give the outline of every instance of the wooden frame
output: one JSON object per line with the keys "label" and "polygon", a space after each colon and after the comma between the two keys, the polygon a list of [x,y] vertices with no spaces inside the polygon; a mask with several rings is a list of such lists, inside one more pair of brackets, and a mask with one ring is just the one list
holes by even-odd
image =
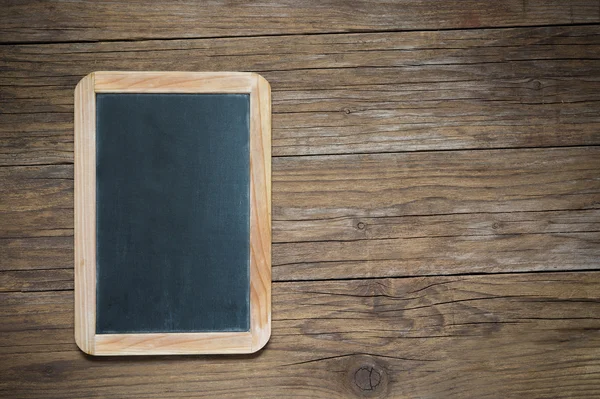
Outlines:
{"label": "wooden frame", "polygon": [[[254,73],[228,72],[207,73],[193,72],[94,72],[83,78],[75,89],[75,329],[75,340],[81,350],[92,355],[216,354],[227,353],[253,353],[262,348],[268,341],[271,331],[271,100],[269,83],[262,77]],[[96,334],[96,98],[96,93],[245,93],[250,95],[250,329],[246,332],[176,333]]]}

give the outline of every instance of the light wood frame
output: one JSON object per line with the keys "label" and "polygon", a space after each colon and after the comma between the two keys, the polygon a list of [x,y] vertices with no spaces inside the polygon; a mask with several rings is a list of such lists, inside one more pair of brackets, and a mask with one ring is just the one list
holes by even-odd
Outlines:
{"label": "light wood frame", "polygon": [[[227,72],[94,72],[83,78],[75,89],[75,272],[75,340],[81,350],[92,355],[216,354],[235,353],[253,353],[262,348],[270,338],[271,328],[271,103],[270,84],[256,73]],[[250,330],[246,332],[100,334],[96,334],[96,93],[246,93],[250,98]]]}

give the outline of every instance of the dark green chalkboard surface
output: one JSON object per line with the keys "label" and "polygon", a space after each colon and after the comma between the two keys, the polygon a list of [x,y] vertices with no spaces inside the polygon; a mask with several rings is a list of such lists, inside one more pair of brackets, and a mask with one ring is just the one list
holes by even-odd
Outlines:
{"label": "dark green chalkboard surface", "polygon": [[96,97],[96,333],[101,334],[170,332],[248,331],[250,327],[249,302],[249,222],[250,203],[249,196],[250,170],[249,159],[249,94],[200,94],[98,93]]}

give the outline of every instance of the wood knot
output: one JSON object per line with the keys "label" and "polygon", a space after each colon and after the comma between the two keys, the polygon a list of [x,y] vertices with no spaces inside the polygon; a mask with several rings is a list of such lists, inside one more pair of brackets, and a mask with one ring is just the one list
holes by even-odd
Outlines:
{"label": "wood knot", "polygon": [[381,382],[381,373],[373,367],[369,366],[364,366],[356,370],[354,377],[354,384],[362,391],[373,391],[378,387]]}
{"label": "wood knot", "polygon": [[358,397],[381,398],[385,398],[388,394],[388,378],[385,369],[380,365],[378,360],[373,357],[365,355],[354,358],[348,370],[348,383],[350,388]]}
{"label": "wood knot", "polygon": [[343,111],[345,114],[351,114],[352,112],[353,111],[349,108],[344,108]]}
{"label": "wood knot", "polygon": [[360,230],[361,230],[365,229],[366,225],[364,224],[366,223],[360,222],[357,224],[357,228]]}
{"label": "wood knot", "polygon": [[540,81],[536,80],[535,79],[532,83],[534,89],[537,90],[541,89],[542,85]]}
{"label": "wood knot", "polygon": [[498,222],[494,222],[492,225],[492,227],[495,231],[496,230],[500,228],[500,224]]}

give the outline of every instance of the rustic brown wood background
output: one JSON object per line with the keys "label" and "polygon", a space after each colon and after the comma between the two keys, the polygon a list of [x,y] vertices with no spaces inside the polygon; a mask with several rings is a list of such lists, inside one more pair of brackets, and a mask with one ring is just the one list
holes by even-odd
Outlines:
{"label": "rustic brown wood background", "polygon": [[[600,395],[600,1],[525,0],[485,1],[382,0],[168,1],[0,1],[0,396],[10,398],[190,398],[194,397],[269,398],[592,398]],[[264,351],[250,356],[91,358],[78,351],[73,338],[73,89],[80,78],[94,70],[256,71],[271,81],[273,92],[273,337]]]}

